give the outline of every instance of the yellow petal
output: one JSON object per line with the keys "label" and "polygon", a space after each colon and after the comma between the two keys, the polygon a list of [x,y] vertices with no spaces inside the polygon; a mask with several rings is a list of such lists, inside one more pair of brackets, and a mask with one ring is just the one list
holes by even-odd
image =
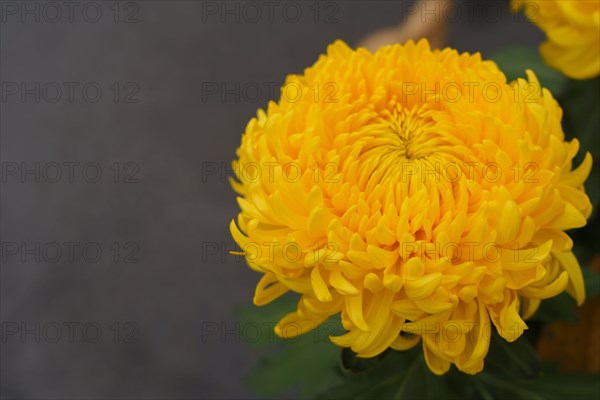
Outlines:
{"label": "yellow petal", "polygon": [[404,285],[405,290],[409,298],[416,300],[422,300],[433,294],[440,284],[442,279],[442,273],[432,273],[419,278],[411,280],[407,280]]}
{"label": "yellow petal", "polygon": [[332,300],[332,297],[327,285],[323,279],[320,272],[320,267],[317,266],[312,268],[311,275],[311,283],[315,294],[318,299],[323,302],[328,302]]}
{"label": "yellow petal", "polygon": [[572,252],[553,252],[552,255],[557,259],[561,266],[569,275],[569,285],[567,286],[567,290],[576,301],[578,305],[582,305],[585,299],[585,287],[581,268],[576,258]]}
{"label": "yellow petal", "polygon": [[260,306],[267,304],[289,291],[289,288],[284,285],[277,279],[276,275],[271,273],[266,273],[261,279],[257,285],[253,301],[255,305]]}

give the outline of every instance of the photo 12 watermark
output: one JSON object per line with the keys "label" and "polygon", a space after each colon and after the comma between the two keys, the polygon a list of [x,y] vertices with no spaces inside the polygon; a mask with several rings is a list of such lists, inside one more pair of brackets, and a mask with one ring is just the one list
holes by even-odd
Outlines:
{"label": "photo 12 watermark", "polygon": [[506,87],[506,83],[492,81],[484,83],[480,82],[471,82],[467,81],[461,82],[450,81],[446,82],[428,82],[402,81],[399,86],[399,92],[402,103],[405,103],[417,100],[423,102],[450,103],[466,102],[471,103],[480,102],[495,103],[507,98],[516,103],[520,102],[529,103],[537,103],[543,89],[539,84],[532,82],[526,82],[522,85],[513,85]]}
{"label": "photo 12 watermark", "polygon": [[[201,343],[206,344],[249,343],[265,342],[271,344],[283,341],[294,343],[301,339],[304,335],[308,335],[314,343],[331,342],[331,337],[342,334],[338,323],[331,321],[320,324],[315,323],[311,326],[306,324],[288,323],[283,326],[279,325],[279,335],[275,335],[274,328],[278,325],[277,321],[271,322],[251,322],[245,323],[221,321],[203,321],[201,327]],[[428,340],[438,343],[442,341],[456,343],[461,341],[474,343],[480,340],[491,342],[494,329],[499,330],[491,323],[481,324],[475,321],[451,320],[443,323],[437,322],[407,322],[402,325],[402,332],[399,336],[399,340],[403,342],[413,341],[418,336],[428,336]],[[519,338],[527,327],[516,322],[506,327],[507,332],[498,331],[504,336]]]}
{"label": "photo 12 watermark", "polygon": [[[539,183],[539,165],[534,162],[516,162],[504,167],[499,162],[461,162],[457,161],[439,162],[423,162],[419,160],[400,159],[394,165],[393,170],[396,174],[398,182],[405,183],[417,181],[424,183],[430,182],[443,183],[455,183],[463,181],[493,184],[500,182],[534,184]],[[272,183],[279,181],[293,184],[307,178],[311,183],[336,183],[343,182],[344,178],[338,163],[333,161],[304,165],[299,162],[293,161],[282,163],[275,161],[255,162],[257,161],[243,162],[235,161],[231,163],[226,162],[206,161],[201,164],[201,183],[205,184],[211,182],[228,183],[232,180],[247,183],[267,182]]]}
{"label": "photo 12 watermark", "polygon": [[[309,245],[305,245],[292,241],[285,242],[273,241],[267,241],[259,242],[250,240],[239,246],[229,244],[223,241],[202,241],[201,246],[201,263],[206,264],[224,264],[230,262],[252,262],[267,261],[271,263],[314,265],[320,264],[327,265],[336,265],[343,260],[353,262],[352,256],[340,250],[348,247],[334,241],[319,242]],[[501,243],[493,241],[479,242],[475,241],[449,242],[444,243],[431,241],[416,240],[412,242],[398,242],[397,247],[387,252],[397,252],[398,262],[402,259],[404,263],[408,260],[415,258],[425,263],[431,261],[437,263],[444,261],[452,263],[459,263],[480,261],[488,263],[507,262],[525,264],[539,264],[542,245],[534,242],[523,242],[513,241],[506,243]]]}
{"label": "photo 12 watermark", "polygon": [[28,1],[0,1],[0,21],[5,24],[95,24],[108,21],[114,24],[136,24],[140,22],[142,2],[128,1]]}
{"label": "photo 12 watermark", "polygon": [[139,243],[134,241],[114,241],[110,242],[90,241],[4,241],[0,243],[2,265],[43,264],[74,265],[89,264],[136,264],[140,262],[140,253],[141,247]]}
{"label": "photo 12 watermark", "polygon": [[252,104],[259,103],[266,103],[278,97],[280,101],[291,103],[295,103],[302,100],[317,103],[338,103],[337,94],[339,90],[338,84],[334,82],[315,82],[307,86],[301,84],[297,82],[289,82],[283,85],[277,82],[263,81],[265,82],[251,81],[247,82],[233,81],[206,81],[201,83],[201,103],[208,103],[233,104],[248,103]]}
{"label": "photo 12 watermark", "polygon": [[[399,80],[396,82],[390,81],[388,89],[389,95],[398,99],[401,104],[411,105],[416,101],[422,102],[449,103],[497,103],[503,100],[508,100],[517,103],[537,103],[543,92],[543,88],[540,84],[533,82],[523,82],[519,85],[515,84],[508,85],[504,82],[437,81],[433,82]],[[287,103],[296,103],[300,101],[325,104],[332,103],[338,103],[340,98],[341,83],[331,81],[302,84],[294,81],[283,84],[271,81],[203,81],[200,90],[202,103],[235,104],[265,104],[272,100]]]}
{"label": "photo 12 watermark", "polygon": [[1,344],[79,344],[83,343],[90,344],[102,343],[125,344],[131,344],[140,343],[140,327],[137,322],[127,321],[113,321],[106,323],[94,321],[3,321],[1,325]]}
{"label": "photo 12 watermark", "polygon": [[414,2],[402,1],[402,22],[413,21],[419,21],[424,24],[433,22],[438,23],[473,23],[479,21],[489,24],[498,23],[503,20],[509,19],[515,22],[526,23],[537,22],[539,15],[539,5],[534,1],[524,2],[521,7],[522,13],[516,13],[512,12],[505,1],[486,1],[468,0],[466,1],[418,1]]}
{"label": "photo 12 watermark", "polygon": [[135,184],[140,182],[140,164],[133,161],[118,161],[108,164],[92,161],[81,161],[70,160],[66,161],[7,161],[0,163],[0,183],[35,184],[93,184],[102,183],[125,184]]}
{"label": "photo 12 watermark", "polygon": [[244,23],[248,24],[265,23],[269,24],[280,23],[287,23],[292,24],[299,23],[332,24],[339,23],[340,9],[340,1],[201,1],[201,23],[237,24]]}
{"label": "photo 12 watermark", "polygon": [[293,162],[279,163],[275,161],[239,163],[213,162],[208,161],[201,164],[201,182],[204,184],[215,180],[221,183],[227,183],[231,179],[241,179],[245,182],[254,183],[264,180],[272,183],[279,179],[289,183],[294,183],[299,181],[308,174],[311,182],[316,183],[334,183],[339,182],[338,164],[334,162],[327,162],[321,164],[317,162],[308,166],[303,166],[297,162]]}
{"label": "photo 12 watermark", "polygon": [[140,88],[138,83],[131,81],[122,82],[118,81],[105,82],[89,81],[2,81],[0,88],[0,101],[4,104],[8,103],[37,104],[43,103],[56,104],[73,104],[77,103],[90,104],[105,102],[111,102],[117,104],[135,104],[141,101],[138,95]]}

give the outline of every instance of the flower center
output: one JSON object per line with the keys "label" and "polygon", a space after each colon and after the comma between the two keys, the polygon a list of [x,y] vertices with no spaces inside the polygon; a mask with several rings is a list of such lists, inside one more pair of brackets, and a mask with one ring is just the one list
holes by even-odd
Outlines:
{"label": "flower center", "polygon": [[373,185],[383,183],[395,186],[398,182],[405,183],[412,179],[422,179],[424,183],[432,179],[432,184],[439,185],[439,179],[433,174],[425,171],[436,171],[437,165],[453,159],[451,148],[454,143],[438,122],[436,114],[440,112],[425,104],[409,108],[397,105],[380,112],[378,116],[365,125],[358,133],[361,140],[361,151],[358,156],[359,164],[355,176],[361,177],[357,181],[362,190],[372,189]]}
{"label": "flower center", "polygon": [[391,146],[397,151],[397,155],[402,159],[413,160],[421,159],[430,155],[436,150],[435,143],[438,136],[433,128],[435,122],[431,117],[429,112],[425,111],[423,106],[409,109],[399,107],[391,111],[386,111],[384,115],[381,117],[381,121],[393,135],[389,136]]}

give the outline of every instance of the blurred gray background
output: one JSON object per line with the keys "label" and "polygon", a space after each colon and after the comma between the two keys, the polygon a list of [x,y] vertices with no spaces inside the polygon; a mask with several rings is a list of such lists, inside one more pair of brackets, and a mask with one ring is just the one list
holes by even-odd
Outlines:
{"label": "blurred gray background", "polygon": [[[262,354],[228,331],[235,330],[235,309],[251,302],[258,275],[225,251],[234,248],[227,226],[237,212],[235,194],[222,176],[233,157],[246,123],[267,102],[275,85],[282,83],[287,73],[300,73],[324,52],[327,44],[339,38],[353,45],[370,32],[401,22],[409,1],[298,1],[286,2],[136,1],[56,2],[2,0],[0,33],[1,129],[1,319],[2,325],[0,387],[2,398],[254,398],[254,394],[244,386],[243,378]],[[535,27],[509,13],[507,1],[459,2],[462,15],[450,24],[448,44],[462,51],[481,51],[484,56],[510,43],[538,44],[544,37]]]}

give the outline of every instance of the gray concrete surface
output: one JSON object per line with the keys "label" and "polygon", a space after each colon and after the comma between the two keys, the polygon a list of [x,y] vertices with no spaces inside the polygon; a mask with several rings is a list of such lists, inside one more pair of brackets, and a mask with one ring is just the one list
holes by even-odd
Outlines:
{"label": "gray concrete surface", "polygon": [[[1,398],[254,398],[241,380],[259,357],[259,351],[237,342],[233,335],[201,337],[207,322],[234,326],[234,309],[251,301],[258,276],[231,256],[207,255],[203,261],[203,243],[214,242],[232,248],[227,225],[237,211],[234,192],[214,174],[203,178],[203,165],[231,161],[246,123],[258,107],[267,104],[269,82],[282,82],[287,73],[298,73],[314,62],[329,42],[339,38],[353,44],[369,32],[398,22],[405,8],[401,1],[275,2],[272,22],[264,2],[256,2],[264,15],[255,23],[253,11],[240,2],[173,1],[159,0],[116,3],[112,1],[73,2],[73,14],[59,1],[60,17],[45,1],[1,1],[0,78],[3,84],[0,121],[2,174],[1,207],[2,262],[0,272],[2,330],[0,385]],[[543,36],[532,26],[510,16],[505,1],[493,2],[486,19],[479,11],[472,18],[465,14],[451,25],[450,44],[461,50],[490,52],[509,43],[537,43]],[[255,103],[249,91],[237,101],[234,95],[202,97],[208,81],[232,88],[254,82],[264,91]],[[222,17],[212,11],[226,6],[241,13]],[[34,173],[21,173],[39,163],[39,182]],[[56,165],[61,167],[62,177],[55,183]],[[303,13],[298,22],[291,22],[297,9]],[[94,183],[97,167],[103,175]],[[500,7],[498,21],[491,13]],[[103,93],[94,103],[98,86]],[[96,262],[96,249],[103,251]],[[63,95],[57,100],[57,86]]]}

